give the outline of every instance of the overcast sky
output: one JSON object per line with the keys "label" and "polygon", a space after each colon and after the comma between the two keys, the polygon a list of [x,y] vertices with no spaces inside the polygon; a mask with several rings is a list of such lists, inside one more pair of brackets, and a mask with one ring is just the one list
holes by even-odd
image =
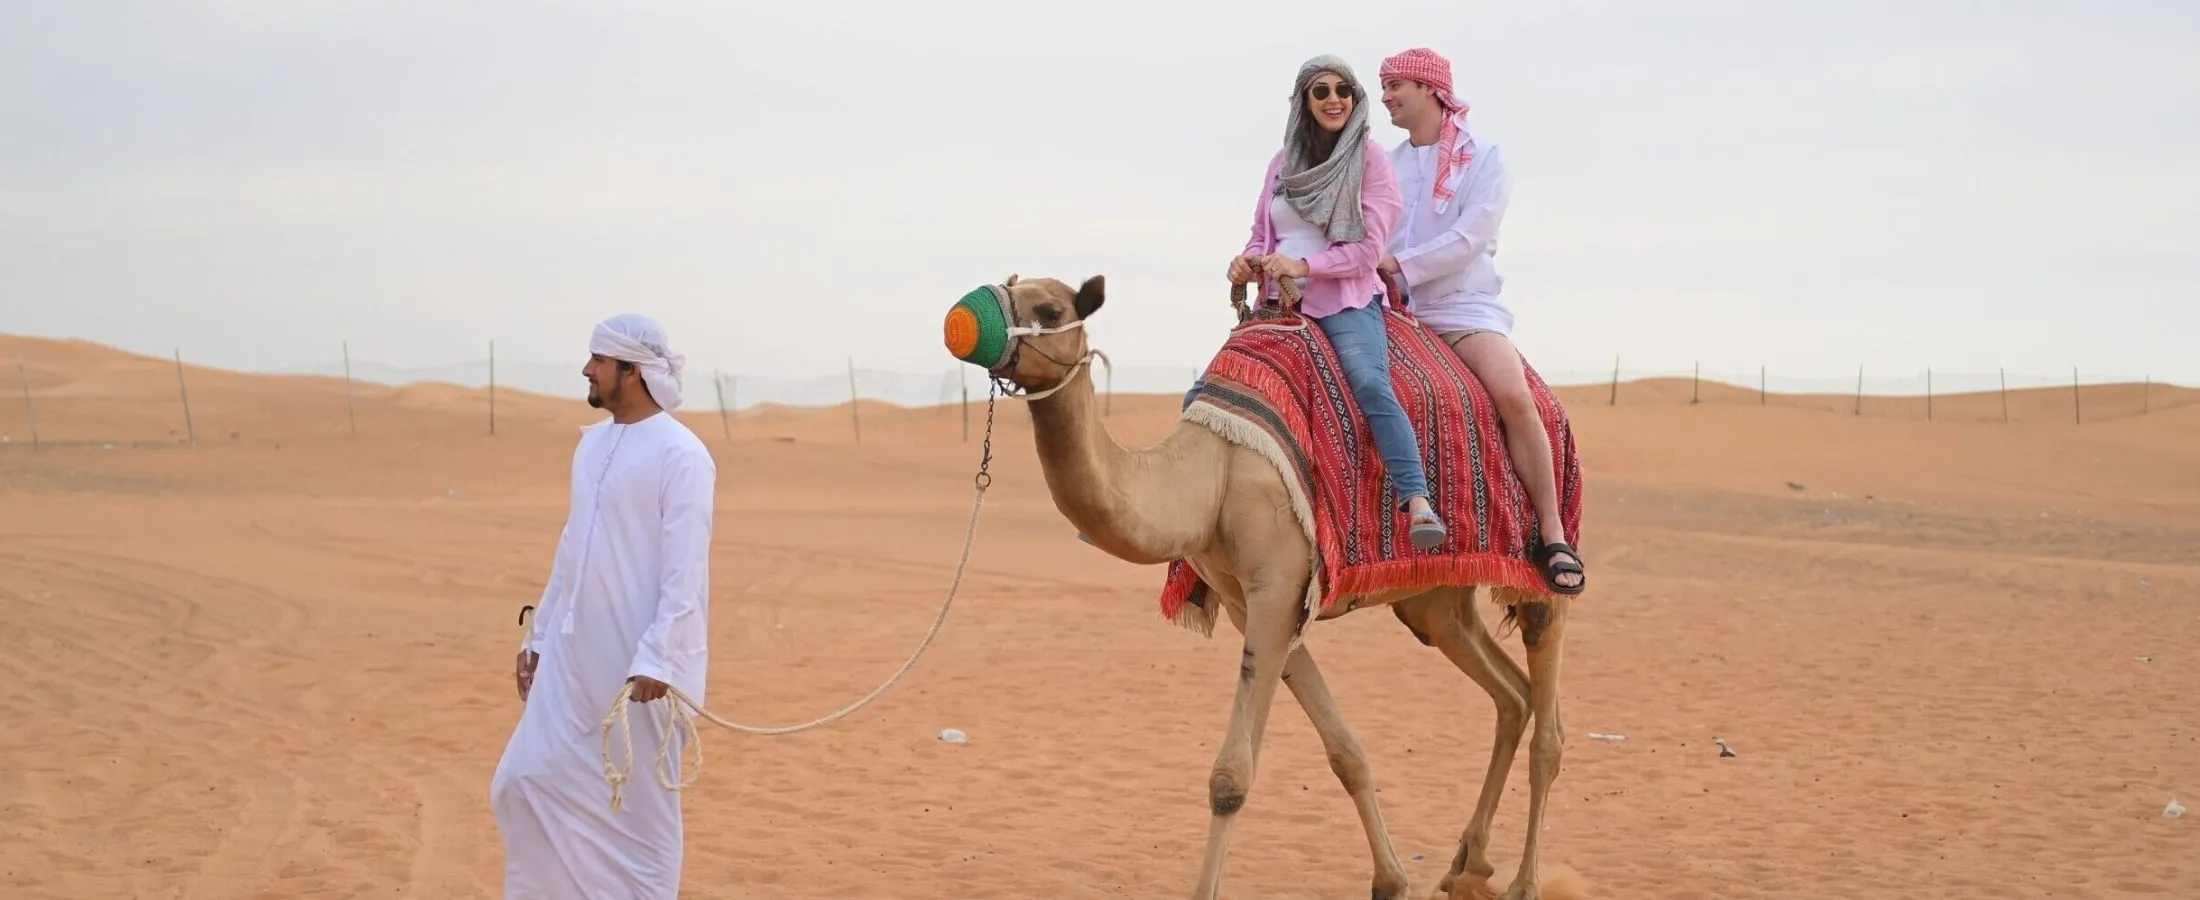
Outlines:
{"label": "overcast sky", "polygon": [[[1214,4],[1136,0],[1013,3],[475,2],[0,0],[0,331],[87,339],[216,365],[270,369],[333,363],[346,339],[356,360],[423,367],[479,358],[492,338],[503,358],[579,366],[593,321],[624,310],[658,315],[693,365],[748,373],[837,374],[851,354],[866,368],[948,372],[938,321],[965,289],[1006,276],[1109,277],[1110,299],[1092,334],[1120,366],[1201,366],[1229,326],[1224,265],[1245,238],[1262,168],[1280,140],[1295,67],[1317,52],[1344,55],[1370,84],[1384,55],[1422,44],[1449,55],[1480,135],[1503,146],[1517,184],[1498,254],[1526,353],[1545,370],[1665,367],[1836,376],[1856,371],[2085,371],[2200,381],[2200,3],[2174,2],[1393,1]],[[1376,137],[1387,145],[1404,137],[1376,108]]]}

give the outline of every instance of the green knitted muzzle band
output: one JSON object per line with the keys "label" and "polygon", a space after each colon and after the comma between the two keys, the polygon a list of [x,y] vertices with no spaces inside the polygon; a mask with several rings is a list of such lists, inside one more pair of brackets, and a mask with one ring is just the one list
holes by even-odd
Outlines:
{"label": "green knitted muzzle band", "polygon": [[1005,299],[997,287],[986,285],[973,290],[962,297],[948,312],[943,326],[946,348],[958,359],[991,370],[1002,363],[1009,347],[1008,318]]}

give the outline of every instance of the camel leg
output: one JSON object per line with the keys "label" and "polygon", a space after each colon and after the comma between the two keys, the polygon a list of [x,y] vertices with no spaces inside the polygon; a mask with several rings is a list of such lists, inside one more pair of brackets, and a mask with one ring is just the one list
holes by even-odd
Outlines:
{"label": "camel leg", "polygon": [[1560,595],[1555,601],[1539,598],[1520,605],[1521,634],[1527,649],[1534,731],[1530,742],[1531,770],[1529,811],[1526,822],[1527,837],[1518,873],[1504,900],[1541,900],[1539,873],[1540,838],[1550,789],[1560,770],[1564,734],[1560,709],[1559,688],[1563,639],[1569,598]]}
{"label": "camel leg", "polygon": [[[1309,651],[1303,644],[1291,653],[1281,677],[1310,719],[1324,745],[1330,765],[1354,803],[1366,834],[1376,869],[1371,896],[1374,900],[1398,900],[1406,896],[1410,877],[1398,859],[1380,815],[1371,767],[1364,749],[1345,722]],[[1244,611],[1233,605],[1224,608],[1234,626],[1243,632],[1245,627]]]}
{"label": "camel leg", "polygon": [[1332,768],[1356,807],[1374,860],[1375,872],[1371,894],[1373,900],[1402,900],[1408,891],[1408,874],[1397,857],[1380,814],[1371,765],[1365,751],[1343,719],[1309,651],[1303,645],[1292,653],[1281,676],[1309,717],[1319,735]]}
{"label": "camel leg", "polygon": [[1485,629],[1473,590],[1442,592],[1408,602],[1400,611],[1407,624],[1444,654],[1455,666],[1489,694],[1497,709],[1491,756],[1473,815],[1463,832],[1448,875],[1438,884],[1438,891],[1456,900],[1495,896],[1488,882],[1496,871],[1488,856],[1492,820],[1502,799],[1505,783],[1525,731],[1530,709],[1528,676],[1501,648]]}
{"label": "camel leg", "polygon": [[1197,900],[1217,900],[1230,833],[1252,785],[1260,745],[1275,694],[1289,658],[1289,645],[1304,584],[1285,581],[1246,586],[1245,642],[1227,734],[1218,753],[1210,779],[1211,824],[1199,885],[1193,896]]}

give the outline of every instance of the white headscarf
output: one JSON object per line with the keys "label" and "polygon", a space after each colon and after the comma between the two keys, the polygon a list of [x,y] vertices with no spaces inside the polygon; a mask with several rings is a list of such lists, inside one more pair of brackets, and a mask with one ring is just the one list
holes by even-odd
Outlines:
{"label": "white headscarf", "polygon": [[[1369,111],[1366,94],[1349,65],[1340,57],[1324,54],[1303,62],[1296,78],[1285,135],[1284,158],[1275,188],[1307,222],[1323,230],[1331,241],[1356,242],[1367,236],[1360,203],[1365,169]],[[1316,78],[1325,73],[1337,75],[1354,97],[1354,107],[1326,159],[1312,159],[1313,148],[1305,140],[1312,129],[1307,92]]]}
{"label": "white headscarf", "polygon": [[639,314],[621,314],[596,324],[589,346],[590,352],[636,365],[653,400],[668,413],[680,405],[684,355],[672,352],[663,328],[653,319]]}

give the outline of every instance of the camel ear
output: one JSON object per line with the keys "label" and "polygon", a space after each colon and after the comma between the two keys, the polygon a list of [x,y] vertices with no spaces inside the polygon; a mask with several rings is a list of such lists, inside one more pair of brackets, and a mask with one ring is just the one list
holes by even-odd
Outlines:
{"label": "camel ear", "polygon": [[1094,275],[1085,281],[1080,287],[1075,299],[1074,308],[1080,319],[1088,319],[1103,305],[1105,289],[1104,276]]}

